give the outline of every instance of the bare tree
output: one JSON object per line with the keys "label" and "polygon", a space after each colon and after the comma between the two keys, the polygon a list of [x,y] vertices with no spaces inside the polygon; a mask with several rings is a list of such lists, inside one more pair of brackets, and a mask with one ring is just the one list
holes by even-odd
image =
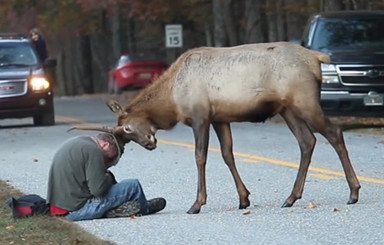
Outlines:
{"label": "bare tree", "polygon": [[219,0],[212,0],[213,4],[213,10],[214,30],[214,46],[219,47],[225,46],[226,42],[225,29],[223,5],[223,1]]}
{"label": "bare tree", "polygon": [[234,13],[233,8],[234,10],[233,4],[234,4],[232,0],[224,0],[223,3],[223,11],[225,26],[226,33],[228,38],[229,46],[233,46],[238,44],[238,42],[235,19],[234,17]]}
{"label": "bare tree", "polygon": [[287,36],[287,26],[286,17],[285,4],[285,0],[277,0],[276,5],[276,17],[277,35],[278,33],[277,40],[280,41],[284,41],[288,39]]}
{"label": "bare tree", "polygon": [[[313,14],[313,10],[308,10],[312,7],[307,7],[307,0],[285,0],[285,23],[287,30],[287,40],[297,40],[301,39],[302,34],[308,19],[308,17],[312,12]],[[314,7],[311,8],[315,9]],[[316,11],[318,10],[317,8]]]}
{"label": "bare tree", "polygon": [[267,10],[268,24],[269,41],[276,41],[287,40],[287,28],[285,18],[284,6],[285,6],[284,0],[268,0],[266,1],[267,5]]}
{"label": "bare tree", "polygon": [[331,0],[333,1],[325,0],[321,0],[321,4],[320,9],[322,11],[334,11],[343,10],[344,8],[343,0]]}
{"label": "bare tree", "polygon": [[265,42],[268,40],[267,29],[267,22],[265,12],[265,6],[266,0],[245,0],[245,15],[244,13],[245,24],[244,43],[254,43]]}

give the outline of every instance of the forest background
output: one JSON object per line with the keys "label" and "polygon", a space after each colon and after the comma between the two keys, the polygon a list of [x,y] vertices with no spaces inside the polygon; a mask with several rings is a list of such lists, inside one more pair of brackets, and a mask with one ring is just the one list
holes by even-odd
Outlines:
{"label": "forest background", "polygon": [[[142,52],[156,54],[170,64],[183,52],[194,47],[205,46],[231,46],[249,43],[296,40],[300,38],[309,16],[315,13],[339,10],[384,10],[384,0],[103,0],[0,0],[0,32],[28,34],[31,28],[37,27],[41,30],[46,41],[50,58],[57,58],[55,93],[61,95],[71,95],[101,93],[107,90],[108,71],[116,61],[121,54]],[[166,24],[181,24],[183,28],[183,46],[179,48],[167,48],[165,44],[165,28]]]}

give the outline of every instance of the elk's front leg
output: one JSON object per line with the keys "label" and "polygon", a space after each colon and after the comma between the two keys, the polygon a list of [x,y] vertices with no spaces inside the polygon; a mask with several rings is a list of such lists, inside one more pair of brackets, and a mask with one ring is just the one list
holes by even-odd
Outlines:
{"label": "elk's front leg", "polygon": [[239,198],[239,209],[245,209],[250,205],[249,196],[250,193],[245,186],[237,170],[233,154],[233,143],[230,125],[227,123],[212,123],[213,126],[219,140],[221,149],[222,156],[225,162],[229,168],[234,180],[238,192]]}
{"label": "elk's front leg", "polygon": [[209,125],[208,120],[200,121],[200,123],[196,123],[192,124],[193,131],[195,139],[195,157],[197,168],[198,176],[197,191],[197,195],[196,200],[187,213],[191,214],[195,214],[199,213],[202,205],[206,204],[207,195],[206,190],[206,180],[205,176],[206,168],[206,163],[208,147],[209,137]]}

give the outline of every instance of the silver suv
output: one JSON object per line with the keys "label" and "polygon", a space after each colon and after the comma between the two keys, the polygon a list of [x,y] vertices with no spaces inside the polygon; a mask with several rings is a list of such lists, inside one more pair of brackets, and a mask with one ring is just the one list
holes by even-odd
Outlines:
{"label": "silver suv", "polygon": [[33,121],[35,125],[51,125],[55,124],[53,97],[52,76],[48,76],[47,70],[56,66],[56,59],[47,59],[43,64],[39,59],[30,39],[22,35],[14,34],[0,34],[0,119],[11,118],[20,118],[33,117]]}

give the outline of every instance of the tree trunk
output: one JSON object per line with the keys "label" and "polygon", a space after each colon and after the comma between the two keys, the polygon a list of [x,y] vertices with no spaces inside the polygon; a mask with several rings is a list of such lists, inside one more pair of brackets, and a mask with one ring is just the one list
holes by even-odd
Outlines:
{"label": "tree trunk", "polygon": [[135,29],[135,22],[133,18],[129,18],[128,21],[128,51],[134,53],[137,51],[136,46]]}
{"label": "tree trunk", "polygon": [[67,47],[64,51],[63,64],[62,62],[63,67],[63,71],[65,75],[66,79],[63,81],[65,82],[66,94],[71,95],[73,95],[84,92],[82,91],[76,91],[78,86],[76,85],[75,72],[75,66],[73,61],[76,59],[75,54],[76,50],[74,48],[75,41],[70,41]]}
{"label": "tree trunk", "polygon": [[109,39],[104,32],[98,34],[94,33],[91,37],[92,67],[92,74],[95,91],[102,92],[108,91],[107,90],[108,71],[111,67],[111,63],[112,65],[116,60],[108,50],[109,48]]}
{"label": "tree trunk", "polygon": [[331,0],[333,1],[325,0],[321,0],[321,11],[335,11],[342,10],[344,9],[343,0]]}
{"label": "tree trunk", "polygon": [[[307,1],[308,0],[285,0],[285,5],[287,10],[286,13],[287,38],[287,40],[300,40],[302,36],[304,28],[307,23],[309,15],[309,14],[313,12],[313,11],[308,12]],[[310,7],[317,10],[314,11],[318,11],[318,10],[317,6],[313,7],[314,6]]]}
{"label": "tree trunk", "polygon": [[237,35],[236,26],[233,13],[233,4],[232,0],[224,0],[223,7],[223,13],[225,24],[226,33],[228,38],[229,46],[234,46],[238,44],[238,40]]}
{"label": "tree trunk", "polygon": [[283,0],[277,0],[276,3],[275,7],[276,13],[276,23],[277,37],[277,41],[285,41],[288,39],[287,36],[287,29],[285,8],[285,1]]}
{"label": "tree trunk", "polygon": [[213,10],[214,30],[214,46],[218,47],[222,47],[226,45],[225,27],[224,20],[224,16],[223,5],[221,0],[212,0],[213,2]]}
{"label": "tree trunk", "polygon": [[123,47],[122,49],[121,34],[121,20],[120,15],[118,10],[116,9],[115,15],[110,18],[111,36],[112,42],[111,40],[112,48],[112,57],[117,58],[121,54]]}
{"label": "tree trunk", "polygon": [[268,27],[268,41],[273,42],[278,40],[277,20],[276,15],[275,6],[276,0],[266,0],[267,11]]}
{"label": "tree trunk", "polygon": [[204,45],[209,46],[214,46],[212,31],[209,24],[207,23],[204,24],[205,40],[206,44]]}
{"label": "tree trunk", "polygon": [[256,43],[265,42],[268,40],[267,31],[268,33],[267,26],[267,21],[263,9],[265,9],[265,0],[245,0],[245,12],[244,16],[245,20],[245,34],[244,43]]}
{"label": "tree trunk", "polygon": [[78,56],[75,60],[75,74],[77,82],[83,89],[84,93],[91,94],[95,92],[93,81],[92,62],[92,53],[90,45],[90,35],[84,35],[79,37],[76,43],[76,53]]}

